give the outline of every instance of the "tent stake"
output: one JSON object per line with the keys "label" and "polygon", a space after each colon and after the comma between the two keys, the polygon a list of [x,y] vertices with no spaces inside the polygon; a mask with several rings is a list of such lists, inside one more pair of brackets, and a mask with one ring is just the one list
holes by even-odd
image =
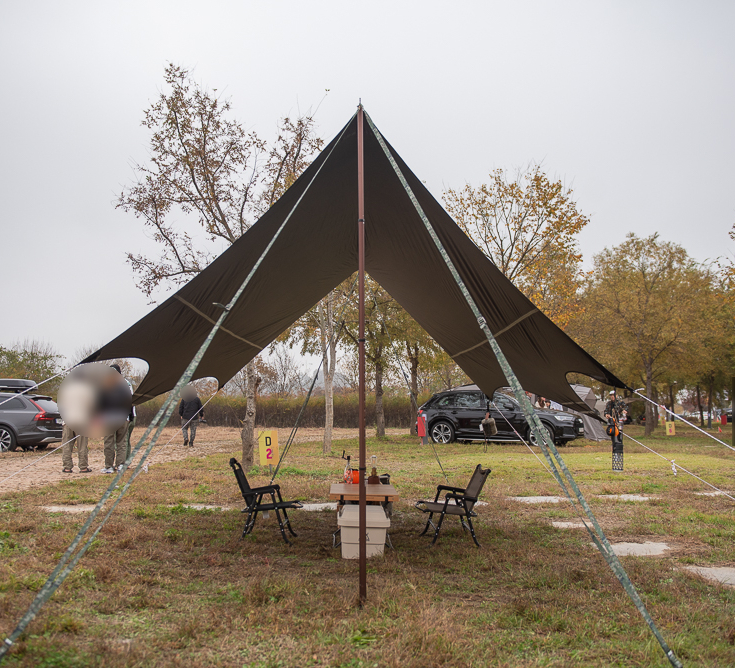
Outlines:
{"label": "tent stake", "polygon": [[363,606],[367,599],[366,570],[366,465],[365,406],[365,236],[364,203],[364,157],[363,134],[363,107],[359,103],[357,115],[357,158],[358,180],[358,249],[359,295],[359,330],[358,339],[359,361],[359,500],[358,520],[359,540],[359,606]]}

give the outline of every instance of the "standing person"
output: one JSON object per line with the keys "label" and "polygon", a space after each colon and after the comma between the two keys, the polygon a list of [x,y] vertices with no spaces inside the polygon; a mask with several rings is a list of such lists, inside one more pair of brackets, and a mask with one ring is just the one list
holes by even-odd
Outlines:
{"label": "standing person", "polygon": [[549,403],[544,397],[540,396],[539,395],[536,405],[537,408],[544,409],[549,407]]}
{"label": "standing person", "polygon": [[198,422],[204,418],[202,403],[193,386],[188,386],[182,389],[182,397],[179,409],[179,413],[183,428],[184,442],[184,446],[188,446],[193,447],[196,434],[197,426]]}
{"label": "standing person", "polygon": [[75,443],[77,447],[78,462],[80,473],[91,473],[92,469],[88,465],[88,437],[78,434],[74,431],[65,423],[63,423],[62,442],[62,461],[63,467],[62,472],[67,473],[73,473],[73,463],[72,454]]}
{"label": "standing person", "polygon": [[[131,410],[128,418],[126,438],[126,452],[125,459],[126,461],[130,459],[131,449],[131,437],[136,421],[136,410],[135,405],[131,404]],[[126,381],[132,394],[134,394],[133,386],[129,380],[125,378]]]}
{"label": "standing person", "polygon": [[485,417],[482,419],[480,428],[484,437],[484,451],[487,452],[488,440],[498,432],[495,419],[491,417],[489,409],[485,414]]}
{"label": "standing person", "polygon": [[[129,455],[129,434],[131,417],[134,425],[135,413],[133,407],[126,420],[116,431],[104,438],[104,449],[105,463],[102,472],[110,474],[120,470]],[[117,364],[109,365],[121,375],[121,367]],[[133,391],[131,383],[125,378],[132,395]]]}
{"label": "standing person", "polygon": [[622,452],[623,443],[622,440],[622,426],[627,415],[627,409],[624,403],[617,399],[616,391],[612,390],[609,394],[609,399],[605,407],[604,416],[608,421],[608,432],[611,437],[612,441],[613,452]]}

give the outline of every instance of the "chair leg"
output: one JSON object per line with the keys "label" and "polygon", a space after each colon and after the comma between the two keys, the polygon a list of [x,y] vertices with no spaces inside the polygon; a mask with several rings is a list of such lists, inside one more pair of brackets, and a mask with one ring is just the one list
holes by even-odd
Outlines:
{"label": "chair leg", "polygon": [[433,516],[433,512],[431,513],[430,513],[424,530],[418,535],[421,536],[425,535],[429,528],[429,527],[432,523],[431,521]]}
{"label": "chair leg", "polygon": [[293,544],[288,540],[284,528],[284,522],[282,521],[280,511],[276,506],[275,512],[279,526],[280,532],[284,541],[289,545]]}
{"label": "chair leg", "polygon": [[478,548],[481,547],[478,541],[477,540],[476,536],[471,519],[468,515],[467,520],[473,540]]}
{"label": "chair leg", "polygon": [[445,515],[445,514],[446,513],[442,512],[438,523],[436,526],[434,537],[432,541],[432,545],[435,544],[439,534]]}
{"label": "chair leg", "polygon": [[248,534],[252,531],[257,515],[257,510],[254,511],[248,508],[248,513],[245,524],[242,534],[241,538]]}
{"label": "chair leg", "polygon": [[463,533],[467,531],[467,527],[463,516],[459,516],[460,521],[462,526],[463,532]]}
{"label": "chair leg", "polygon": [[293,536],[298,537],[298,535],[293,529],[291,525],[285,508],[283,508],[284,521],[285,525],[288,530]]}

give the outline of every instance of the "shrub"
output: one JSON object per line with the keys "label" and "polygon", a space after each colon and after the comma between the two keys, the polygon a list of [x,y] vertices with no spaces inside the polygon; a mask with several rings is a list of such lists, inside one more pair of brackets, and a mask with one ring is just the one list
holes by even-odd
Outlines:
{"label": "shrub", "polygon": [[[256,422],[258,427],[279,428],[288,428],[294,425],[304,402],[304,396],[283,398],[272,396],[263,396],[256,399]],[[244,418],[247,404],[245,397],[215,396],[204,410],[207,423],[213,426],[240,427]],[[383,399],[386,427],[408,428],[415,420],[409,397],[404,395],[386,395]],[[358,428],[358,397],[357,393],[334,395],[334,426],[342,428]],[[305,427],[324,427],[325,419],[325,400],[323,396],[312,396],[304,412],[300,426]],[[137,423],[141,426],[147,426],[156,414],[164,400],[164,395],[137,407]],[[375,398],[368,396],[366,400],[366,422],[368,426],[376,425]],[[178,418],[176,409],[172,419]]]}

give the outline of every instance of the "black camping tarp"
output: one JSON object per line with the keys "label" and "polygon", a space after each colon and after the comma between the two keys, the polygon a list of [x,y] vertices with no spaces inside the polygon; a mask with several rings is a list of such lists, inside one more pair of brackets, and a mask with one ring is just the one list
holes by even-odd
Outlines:
{"label": "black camping tarp", "polygon": [[[354,117],[285,194],[237,241],[201,273],[141,320],[83,361],[87,362],[122,357],[143,358],[150,369],[134,395],[137,404],[172,388],[222,312],[213,303],[228,303],[302,194],[306,193],[204,356],[194,377],[216,377],[221,385],[339,283],[357,270],[357,158],[356,121]],[[372,131],[365,131],[366,270],[380,283],[488,395],[507,383],[482,331]],[[390,146],[391,151],[524,388],[584,413],[589,410],[567,383],[566,373],[576,371],[618,388],[626,386],[560,330],[527,299],[467,237]]]}

